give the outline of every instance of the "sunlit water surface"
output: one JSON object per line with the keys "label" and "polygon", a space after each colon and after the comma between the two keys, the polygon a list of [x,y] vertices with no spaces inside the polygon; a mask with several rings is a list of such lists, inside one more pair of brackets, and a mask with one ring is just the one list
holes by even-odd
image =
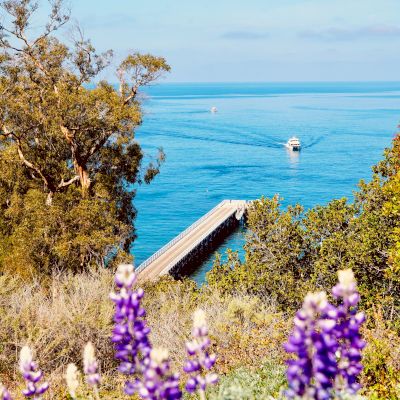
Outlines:
{"label": "sunlit water surface", "polygon": [[[278,193],[284,198],[283,205],[301,203],[307,208],[344,196],[350,198],[360,178],[369,179],[371,175],[371,166],[381,158],[384,148],[390,144],[400,116],[400,83],[301,83],[225,84],[162,84],[147,90],[148,98],[144,103],[145,115],[143,124],[137,132],[137,138],[147,154],[155,154],[158,147],[164,148],[167,158],[160,175],[149,185],[140,186],[134,203],[139,213],[136,222],[137,238],[132,249],[135,259],[135,265],[139,264],[223,199],[253,199]],[[242,252],[243,230],[239,230],[226,240],[218,251],[224,253],[227,247]],[[284,144],[292,134],[298,136],[303,146],[300,153],[287,151]],[[211,256],[192,276],[197,282],[202,283],[215,255]],[[218,113],[209,112],[212,106],[217,107]]]}

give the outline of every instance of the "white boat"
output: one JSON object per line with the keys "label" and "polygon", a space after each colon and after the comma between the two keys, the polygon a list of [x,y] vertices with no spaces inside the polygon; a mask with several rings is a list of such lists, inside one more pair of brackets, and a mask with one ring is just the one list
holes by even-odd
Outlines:
{"label": "white boat", "polygon": [[218,111],[217,106],[216,108],[215,106],[211,108],[210,112],[212,113],[216,113]]}
{"label": "white boat", "polygon": [[296,137],[293,137],[289,139],[285,146],[289,149],[295,151],[299,151],[301,148],[300,140]]}

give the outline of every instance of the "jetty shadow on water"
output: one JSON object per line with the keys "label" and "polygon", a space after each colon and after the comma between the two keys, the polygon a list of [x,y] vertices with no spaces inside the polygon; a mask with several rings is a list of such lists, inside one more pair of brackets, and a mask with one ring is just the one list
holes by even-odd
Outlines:
{"label": "jetty shadow on water", "polygon": [[243,245],[244,241],[245,224],[242,222],[235,227],[236,228],[228,232],[221,232],[221,234],[217,235],[209,246],[202,249],[188,262],[183,270],[178,274],[174,274],[174,277],[178,279],[189,277],[195,281],[199,285],[205,281],[205,275],[211,268],[214,262],[217,250],[219,250],[222,254],[224,245],[228,243],[234,236],[243,235]]}

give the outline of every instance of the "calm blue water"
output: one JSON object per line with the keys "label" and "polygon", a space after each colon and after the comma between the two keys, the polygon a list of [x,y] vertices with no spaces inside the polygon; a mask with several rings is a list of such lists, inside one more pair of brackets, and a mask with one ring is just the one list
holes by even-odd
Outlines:
{"label": "calm blue water", "polygon": [[[167,157],[161,173],[151,184],[139,187],[135,204],[138,210],[136,225],[138,238],[133,247],[136,266],[223,199],[253,199],[278,193],[284,198],[284,204],[299,202],[308,208],[318,204],[326,204],[331,198],[351,197],[360,178],[370,178],[372,165],[380,159],[384,148],[389,145],[400,117],[400,82],[394,83],[292,83],[212,84],[161,84],[148,90],[143,124],[137,133],[137,138],[147,154],[155,154],[158,147],[163,147]],[[219,252],[229,248],[240,249],[243,243],[243,231],[238,231],[224,243]],[[288,152],[283,145],[292,134],[298,136],[304,146],[300,153]],[[212,257],[193,275],[194,279],[201,282],[212,261]],[[219,109],[217,114],[208,112],[213,105]]]}

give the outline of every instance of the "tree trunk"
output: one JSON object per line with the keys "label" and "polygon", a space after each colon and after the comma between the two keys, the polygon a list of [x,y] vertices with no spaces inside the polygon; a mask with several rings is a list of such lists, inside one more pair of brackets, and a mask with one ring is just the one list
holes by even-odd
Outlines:
{"label": "tree trunk", "polygon": [[91,183],[89,176],[88,169],[84,166],[78,165],[76,168],[78,174],[80,178],[81,187],[82,191],[82,195],[85,199],[89,193],[89,191]]}
{"label": "tree trunk", "polygon": [[65,126],[61,125],[60,128],[66,139],[71,148],[71,155],[73,160],[75,172],[79,176],[82,192],[82,197],[86,197],[88,196],[91,183],[85,161],[83,161],[78,151],[78,147],[74,137],[74,132],[72,132]]}

